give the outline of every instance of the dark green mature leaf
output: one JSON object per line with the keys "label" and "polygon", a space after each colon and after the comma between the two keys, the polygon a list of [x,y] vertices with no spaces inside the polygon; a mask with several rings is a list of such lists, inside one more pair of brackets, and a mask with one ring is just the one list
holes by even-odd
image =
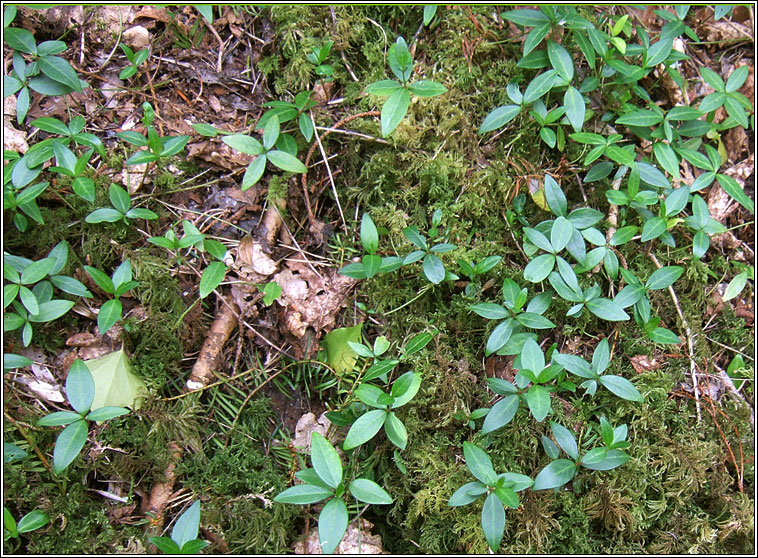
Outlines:
{"label": "dark green mature leaf", "polygon": [[352,481],[348,488],[351,494],[359,501],[370,504],[392,504],[392,497],[380,486],[375,482],[368,479],[359,478]]}
{"label": "dark green mature leaf", "polygon": [[679,172],[679,160],[674,151],[669,144],[661,142],[657,142],[653,144],[653,149],[656,159],[663,168],[678,180],[680,175]]}
{"label": "dark green mature leaf", "polygon": [[483,134],[500,128],[515,118],[520,112],[522,108],[518,105],[505,105],[495,109],[486,116],[478,131],[479,134]]}
{"label": "dark green mature leaf", "polygon": [[532,27],[551,22],[547,15],[540,11],[532,9],[517,9],[502,14],[502,17],[519,25],[526,27]]}
{"label": "dark green mature leaf", "polygon": [[531,282],[536,283],[545,279],[553,269],[555,264],[555,257],[551,254],[542,254],[530,262],[529,263],[524,270],[524,278]]}
{"label": "dark green mature leaf", "polygon": [[519,407],[520,399],[518,395],[509,395],[495,404],[486,416],[482,426],[481,434],[487,434],[500,428],[508,424],[513,418]]}
{"label": "dark green mature leaf", "polygon": [[551,409],[550,396],[548,391],[543,387],[539,385],[533,385],[526,394],[526,401],[532,415],[538,422],[542,422],[544,420]]}
{"label": "dark green mature leaf", "polygon": [[628,380],[622,377],[613,375],[605,375],[599,377],[598,380],[602,385],[617,396],[630,401],[640,402],[644,401],[641,395],[634,385]]}
{"label": "dark green mature leaf", "polygon": [[154,545],[162,552],[169,555],[178,554],[182,551],[177,544],[173,540],[168,537],[149,537],[149,541]]}
{"label": "dark green mature leaf", "polygon": [[348,509],[343,499],[335,498],[327,502],[319,515],[318,524],[319,539],[323,554],[331,554],[335,551],[347,529],[348,519]]}
{"label": "dark green mature leaf", "polygon": [[467,441],[463,442],[464,458],[469,471],[479,480],[483,483],[489,486],[493,486],[497,481],[497,477],[489,457],[484,450],[472,443]]}
{"label": "dark green mature leaf", "polygon": [[4,30],[4,40],[12,49],[29,54],[37,54],[37,45],[33,34],[26,29],[11,27],[6,27]]}
{"label": "dark green mature leaf", "polygon": [[507,319],[499,324],[492,332],[487,340],[485,354],[488,356],[502,348],[508,341],[510,339],[516,324],[513,319]]}
{"label": "dark green mature leaf", "polygon": [[567,201],[565,195],[559,185],[551,175],[545,175],[544,183],[545,199],[550,209],[555,215],[565,217],[567,213]]}
{"label": "dark green mature leaf", "polygon": [[607,321],[624,321],[629,320],[629,317],[619,305],[610,300],[602,298],[596,298],[585,303],[587,308],[587,309],[597,316]]}
{"label": "dark green mature leaf", "polygon": [[[602,460],[590,463],[583,461],[582,466],[592,470],[610,470],[618,467],[624,464],[630,459],[629,455],[617,449],[612,449],[607,452]],[[590,452],[583,458],[586,460]],[[605,448],[596,448],[600,450]]]}
{"label": "dark green mature leaf", "polygon": [[226,265],[220,261],[214,261],[204,270],[199,287],[199,292],[200,298],[204,298],[216,289],[220,285],[224,278],[227,270]]}
{"label": "dark green mature leaf", "polygon": [[666,220],[660,217],[654,217],[647,220],[643,226],[641,237],[641,241],[644,242],[660,237],[667,229],[667,224]]}
{"label": "dark green mature leaf", "polygon": [[504,531],[506,519],[503,505],[498,498],[496,494],[492,491],[485,500],[481,516],[481,522],[482,530],[489,546],[493,552],[497,552],[501,542]]}
{"label": "dark green mature leaf", "polygon": [[41,418],[37,423],[38,426],[58,426],[71,424],[72,422],[83,419],[79,413],[68,411],[61,411],[52,413]]}
{"label": "dark green mature leaf", "polygon": [[619,124],[623,124],[633,126],[643,126],[641,127],[653,126],[663,121],[663,116],[657,112],[645,109],[637,109],[626,113],[615,121]]}
{"label": "dark green mature leaf", "polygon": [[76,91],[81,92],[82,88],[80,81],[70,64],[62,58],[56,56],[46,55],[40,57],[38,61],[41,71],[48,77]]}
{"label": "dark green mature leaf", "polygon": [[448,502],[448,506],[454,507],[466,505],[471,503],[478,499],[480,496],[488,491],[487,486],[478,481],[474,481],[465,484],[458,489],[451,497]]}
{"label": "dark green mature leaf", "polygon": [[361,241],[365,251],[369,254],[374,254],[378,248],[378,231],[373,221],[368,213],[364,213],[362,217],[360,232]]}
{"label": "dark green mature leaf", "polygon": [[729,195],[752,213],[755,213],[754,202],[747,195],[743,189],[735,179],[729,176],[722,174],[717,174],[716,178],[721,186]]}
{"label": "dark green mature leaf", "polygon": [[667,266],[654,271],[645,284],[646,289],[651,290],[660,290],[666,288],[675,282],[684,272],[684,268],[680,266]]}
{"label": "dark green mature leaf", "polygon": [[487,319],[497,320],[506,318],[510,316],[510,312],[501,305],[493,303],[480,303],[469,307],[469,309],[473,311],[477,314]]}
{"label": "dark green mature leaf", "polygon": [[524,94],[523,103],[526,104],[530,104],[540,98],[552,88],[557,72],[554,70],[547,70],[536,77],[529,83]]}
{"label": "dark green mature leaf", "polygon": [[356,420],[351,427],[344,441],[343,448],[347,450],[354,448],[364,443],[373,438],[383,425],[387,414],[384,410],[378,409],[367,412]]}
{"label": "dark green mature leaf", "polygon": [[66,385],[66,392],[67,398],[72,407],[80,414],[84,414],[88,412],[92,404],[95,393],[95,385],[90,371],[81,359],[76,359],[71,366],[67,376]]}
{"label": "dark green mature leaf", "polygon": [[311,438],[311,460],[315,471],[320,478],[329,486],[336,489],[342,480],[343,471],[341,461],[339,455],[329,442],[318,432],[313,432]]}
{"label": "dark green mature leaf", "polygon": [[439,258],[432,254],[426,254],[423,261],[423,273],[430,282],[434,284],[438,284],[444,280],[445,276],[445,269],[443,264]]}
{"label": "dark green mature leaf", "polygon": [[574,67],[572,58],[568,51],[561,45],[551,40],[547,40],[547,50],[549,59],[551,64],[558,74],[560,76],[568,82],[570,82],[574,74]]}
{"label": "dark green mature leaf", "polygon": [[575,132],[579,132],[582,128],[585,119],[586,107],[584,99],[582,95],[577,89],[572,86],[570,86],[564,95],[564,104],[566,111],[566,116]]}
{"label": "dark green mature leaf", "polygon": [[[523,58],[521,59],[529,64],[521,67],[530,67],[534,68],[547,66],[549,61],[546,51],[541,51],[544,55],[538,58],[526,59],[530,54],[534,54],[532,51],[540,44],[551,29],[551,23],[544,23],[534,27],[528,34],[523,44]],[[544,64],[540,62],[544,59]],[[537,64],[538,60],[541,64]]]}
{"label": "dark green mature leaf", "polygon": [[394,131],[407,112],[410,101],[410,96],[407,89],[403,88],[397,90],[390,95],[383,105],[381,113],[381,122],[382,136],[386,137]]}
{"label": "dark green mature leaf", "polygon": [[88,214],[85,220],[88,223],[94,224],[104,222],[117,222],[123,218],[123,214],[116,209],[108,208],[99,208]]}
{"label": "dark green mature leaf", "polygon": [[74,301],[62,300],[50,300],[50,301],[39,304],[39,313],[28,317],[29,322],[39,323],[52,321],[60,317],[69,311],[74,305]]}
{"label": "dark green mature leaf", "polygon": [[258,140],[246,135],[237,134],[235,135],[228,135],[223,137],[222,140],[227,145],[236,150],[246,154],[255,156],[264,153],[264,149],[262,145]]}
{"label": "dark green mature leaf", "polygon": [[97,323],[100,335],[104,335],[116,322],[122,318],[122,305],[119,299],[112,299],[105,302],[101,307],[98,313]]}
{"label": "dark green mature leaf", "polygon": [[572,461],[565,459],[559,459],[552,462],[539,472],[531,489],[536,490],[542,490],[556,488],[563,486],[573,478],[576,471],[576,465]]}
{"label": "dark green mature leaf", "polygon": [[274,502],[296,504],[309,504],[318,502],[333,495],[334,491],[332,489],[309,484],[301,484],[289,488],[277,495],[274,499]]}
{"label": "dark green mature leaf", "polygon": [[59,474],[68,467],[80,452],[86,442],[88,433],[88,426],[86,421],[82,419],[69,424],[58,436],[56,440],[53,456],[53,468],[56,474]]}
{"label": "dark green mature leaf", "polygon": [[277,150],[273,150],[266,153],[266,158],[279,168],[288,172],[301,173],[305,173],[307,169],[303,163],[294,156],[284,151]]}
{"label": "dark green mature leaf", "polygon": [[579,457],[578,449],[576,440],[572,433],[568,429],[557,423],[551,421],[550,426],[557,443],[572,459],[577,460]]}
{"label": "dark green mature leaf", "polygon": [[395,446],[402,450],[406,449],[407,441],[407,431],[404,425],[400,419],[398,419],[394,412],[390,412],[387,416],[384,426],[387,437]]}

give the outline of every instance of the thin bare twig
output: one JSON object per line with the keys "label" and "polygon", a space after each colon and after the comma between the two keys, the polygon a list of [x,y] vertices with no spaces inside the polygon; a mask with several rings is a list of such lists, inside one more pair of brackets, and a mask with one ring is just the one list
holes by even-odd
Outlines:
{"label": "thin bare twig", "polygon": [[[668,290],[674,303],[678,315],[682,323],[687,340],[688,348],[688,357],[690,361],[690,371],[696,405],[698,420],[699,424],[702,420],[699,392],[699,384],[697,379],[696,364],[694,360],[694,352],[692,336],[690,328],[683,314],[676,294],[672,286],[669,285]],[[659,270],[662,266],[654,254],[651,251],[648,255]]]}
{"label": "thin bare twig", "polygon": [[[325,150],[324,150],[318,131],[314,128],[314,136],[322,156],[330,181],[332,189],[345,232],[348,231],[347,225],[339,199],[338,194],[332,173]],[[313,122],[313,114],[309,111],[310,118]]]}

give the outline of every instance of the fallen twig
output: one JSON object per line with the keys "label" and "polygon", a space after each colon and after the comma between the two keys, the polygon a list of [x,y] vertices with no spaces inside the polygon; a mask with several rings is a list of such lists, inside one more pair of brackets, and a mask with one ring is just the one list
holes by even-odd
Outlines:
{"label": "fallen twig", "polygon": [[[688,357],[690,361],[690,371],[696,405],[698,419],[698,423],[702,421],[699,393],[699,384],[697,379],[696,364],[693,357],[694,353],[691,331],[687,322],[682,312],[678,299],[672,285],[669,285],[668,290],[674,303],[678,315],[682,323],[687,340],[688,348]],[[659,270],[662,266],[653,252],[651,252],[647,254]]]}

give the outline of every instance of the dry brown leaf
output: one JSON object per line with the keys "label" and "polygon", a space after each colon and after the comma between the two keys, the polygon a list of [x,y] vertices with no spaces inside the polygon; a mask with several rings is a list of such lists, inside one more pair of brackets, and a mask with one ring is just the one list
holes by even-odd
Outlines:
{"label": "dry brown leaf", "polygon": [[647,355],[637,355],[629,358],[629,359],[633,367],[638,374],[654,370],[657,370],[662,366],[663,360],[659,358],[651,357]]}
{"label": "dry brown leaf", "polygon": [[311,437],[314,432],[321,434],[324,438],[329,439],[327,435],[331,423],[324,412],[317,418],[315,414],[310,412],[301,416],[296,425],[295,430],[295,438],[293,442],[293,446],[306,453],[310,453],[310,445]]}
{"label": "dry brown leaf", "polygon": [[[303,354],[312,354],[317,349],[316,342],[322,332],[332,330],[338,313],[346,305],[348,294],[355,284],[356,280],[338,274],[336,269],[330,269],[319,275],[307,265],[298,261],[289,260],[287,264],[288,268],[276,274],[273,278],[282,289],[282,295],[277,301],[283,308],[282,320],[290,334],[298,340]],[[315,339],[305,335],[308,329],[315,331]]]}
{"label": "dry brown leaf", "polygon": [[[250,235],[247,235],[240,241],[233,267],[241,278],[246,279],[252,274],[266,278],[277,271],[277,265],[264,251],[263,246]],[[262,282],[257,276],[253,282]]]}

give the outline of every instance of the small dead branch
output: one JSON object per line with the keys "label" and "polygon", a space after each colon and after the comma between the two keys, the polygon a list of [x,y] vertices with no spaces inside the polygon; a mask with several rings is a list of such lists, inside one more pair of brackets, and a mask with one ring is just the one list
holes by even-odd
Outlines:
{"label": "small dead branch", "polygon": [[154,516],[150,524],[151,528],[158,532],[162,529],[164,519],[163,514],[168,503],[173,493],[173,488],[176,476],[175,471],[176,467],[180,460],[183,452],[181,448],[177,443],[173,441],[169,443],[169,449],[172,455],[170,463],[164,472],[164,481],[157,483],[152,486],[148,500],[143,501],[143,514],[150,514]]}
{"label": "small dead branch", "polygon": [[[700,390],[696,370],[697,366],[694,360],[694,353],[692,336],[690,328],[683,314],[676,294],[671,284],[668,289],[683,327],[687,341],[688,347],[688,357],[690,361],[690,372],[692,381],[694,397],[696,404],[698,423],[702,421],[700,401]],[[648,255],[659,270],[662,266],[654,254],[651,251]]]}
{"label": "small dead branch", "polygon": [[754,418],[754,411],[750,404],[739,391],[738,391],[729,375],[724,370],[714,363],[714,368],[718,373],[721,381],[730,397],[738,403],[743,405],[750,411],[750,424],[751,428],[755,433]]}
{"label": "small dead branch", "polygon": [[187,389],[194,390],[206,386],[211,380],[219,356],[225,343],[238,323],[239,308],[231,295],[227,295],[220,313],[216,317],[210,328],[202,347],[198,358],[186,383]]}

